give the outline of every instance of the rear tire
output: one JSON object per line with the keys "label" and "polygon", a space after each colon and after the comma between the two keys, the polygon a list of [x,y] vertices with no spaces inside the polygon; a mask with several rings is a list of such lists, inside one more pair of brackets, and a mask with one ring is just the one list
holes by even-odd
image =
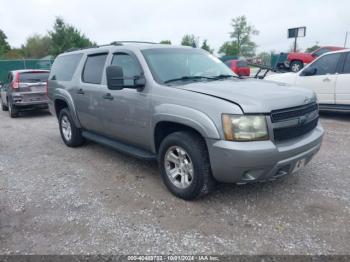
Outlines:
{"label": "rear tire", "polygon": [[65,108],[60,111],[59,116],[59,126],[60,132],[62,139],[67,146],[72,147],[77,147],[83,144],[84,143],[84,139],[82,136],[82,132],[80,128],[76,127],[68,109],[66,108]]}
{"label": "rear tire", "polygon": [[292,61],[290,65],[290,68],[292,72],[296,72],[300,71],[303,67],[304,66],[302,62],[300,61]]}
{"label": "rear tire", "polygon": [[9,116],[12,118],[16,118],[18,115],[18,109],[13,105],[11,100],[8,101],[8,106]]}
{"label": "rear tire", "polygon": [[159,149],[158,160],[162,178],[164,183],[170,192],[176,196],[185,200],[192,200],[200,196],[207,194],[212,191],[215,185],[215,181],[212,176],[208,152],[204,141],[199,135],[193,132],[185,132],[181,131],[170,134],[162,141]]}

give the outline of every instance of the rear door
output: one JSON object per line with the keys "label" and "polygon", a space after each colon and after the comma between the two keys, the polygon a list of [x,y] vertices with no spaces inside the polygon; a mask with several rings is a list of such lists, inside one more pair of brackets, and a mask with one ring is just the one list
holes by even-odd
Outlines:
{"label": "rear door", "polygon": [[82,126],[86,129],[100,133],[105,134],[105,129],[103,125],[102,120],[105,114],[104,103],[104,95],[108,92],[104,75],[106,59],[108,55],[107,51],[102,53],[91,54],[87,56],[81,77],[81,83],[74,89],[75,103],[78,117]]}
{"label": "rear door", "polygon": [[[296,80],[295,84],[299,86],[307,88],[313,90],[317,95],[320,104],[335,104],[335,92],[336,82],[339,70],[339,64],[341,53],[334,53],[332,54],[327,54],[321,57],[300,72]],[[304,70],[312,68],[316,70],[315,74],[311,76],[303,75]]]}
{"label": "rear door", "polygon": [[350,52],[347,52],[346,55],[344,64],[340,74],[338,76],[336,84],[335,100],[336,104],[339,104],[350,105]]}

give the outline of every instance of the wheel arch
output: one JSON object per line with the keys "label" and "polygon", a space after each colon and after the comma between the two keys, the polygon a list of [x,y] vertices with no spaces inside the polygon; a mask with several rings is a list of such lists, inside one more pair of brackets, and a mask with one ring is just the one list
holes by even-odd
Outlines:
{"label": "wheel arch", "polygon": [[80,128],[81,126],[79,119],[77,115],[75,106],[72,98],[69,93],[65,90],[60,90],[60,93],[56,94],[54,97],[53,101],[55,112],[57,119],[59,116],[59,112],[64,108],[68,108],[68,109],[70,112],[72,119],[73,120],[75,125]]}

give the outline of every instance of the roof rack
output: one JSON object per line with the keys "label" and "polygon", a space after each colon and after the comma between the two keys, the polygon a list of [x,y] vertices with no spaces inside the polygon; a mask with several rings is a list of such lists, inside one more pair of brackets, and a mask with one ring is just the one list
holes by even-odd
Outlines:
{"label": "roof rack", "polygon": [[160,44],[155,42],[141,41],[115,41],[110,44],[111,45],[123,45],[123,43],[134,43],[139,44],[137,43],[142,44]]}
{"label": "roof rack", "polygon": [[144,44],[159,44],[154,42],[140,41],[114,41],[109,44],[98,45],[89,47],[82,48],[78,48],[74,47],[69,49],[65,51],[65,53],[70,52],[81,50],[96,48],[98,48],[108,46],[114,45],[115,46],[122,46],[124,42],[125,43],[129,43]]}

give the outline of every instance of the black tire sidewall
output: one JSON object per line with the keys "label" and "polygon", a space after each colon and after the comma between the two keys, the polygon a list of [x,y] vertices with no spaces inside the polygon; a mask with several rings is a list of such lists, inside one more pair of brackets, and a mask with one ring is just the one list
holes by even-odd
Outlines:
{"label": "black tire sidewall", "polygon": [[[201,149],[197,147],[198,142],[193,139],[190,135],[183,132],[178,132],[170,135],[164,139],[160,147],[159,152],[158,162],[162,177],[162,179],[167,188],[175,195],[183,199],[187,200],[191,200],[195,198],[200,195],[202,189],[205,182],[205,179],[203,175],[204,170],[203,169],[203,162],[208,160],[203,159]],[[186,151],[190,158],[192,162],[194,171],[193,174],[192,182],[189,187],[182,189],[177,187],[171,182],[166,173],[164,161],[165,155],[168,149],[173,146],[178,146],[182,148]]]}
{"label": "black tire sidewall", "polygon": [[[65,108],[61,110],[59,116],[59,128],[62,139],[67,146],[71,147],[75,147],[81,145],[83,141],[83,139],[81,135],[81,130],[76,127],[73,121],[69,111],[67,108]],[[67,117],[69,122],[70,122],[72,135],[70,140],[68,140],[64,137],[62,129],[62,120],[63,116],[65,116]]]}
{"label": "black tire sidewall", "polygon": [[8,108],[9,114],[10,117],[13,118],[17,117],[18,113],[18,111],[13,104],[11,100],[9,100]]}
{"label": "black tire sidewall", "polygon": [[299,72],[303,67],[303,66],[302,62],[298,61],[293,61],[291,64],[291,69],[294,67],[292,66],[296,64],[299,65],[299,70],[295,71],[291,70],[293,72]]}

